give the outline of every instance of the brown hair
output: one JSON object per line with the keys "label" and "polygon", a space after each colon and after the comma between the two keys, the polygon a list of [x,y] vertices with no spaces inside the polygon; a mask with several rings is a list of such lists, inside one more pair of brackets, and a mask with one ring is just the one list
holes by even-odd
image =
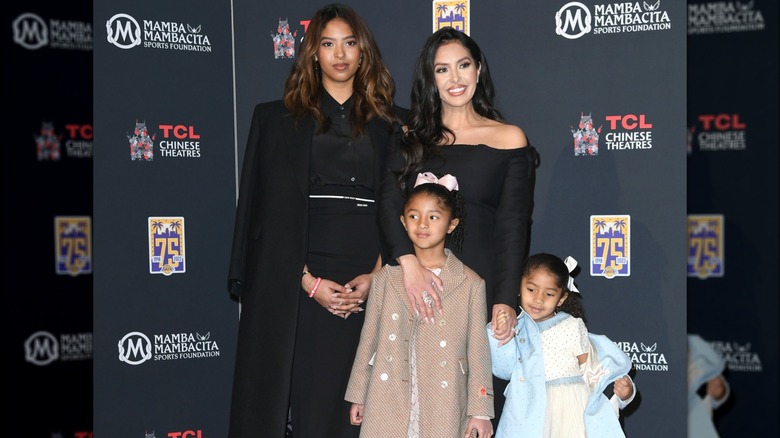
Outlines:
{"label": "brown hair", "polygon": [[356,39],[361,55],[362,62],[356,73],[353,84],[354,103],[351,116],[355,130],[354,134],[360,134],[368,121],[377,116],[391,123],[398,121],[393,111],[394,81],[387,67],[383,62],[380,51],[371,32],[362,17],[351,7],[341,4],[330,4],[319,9],[312,17],[290,73],[285,83],[283,100],[286,107],[299,119],[307,115],[313,115],[321,131],[327,128],[327,116],[319,109],[319,101],[322,90],[321,74],[315,60],[322,32],[330,21],[338,19],[349,25]]}

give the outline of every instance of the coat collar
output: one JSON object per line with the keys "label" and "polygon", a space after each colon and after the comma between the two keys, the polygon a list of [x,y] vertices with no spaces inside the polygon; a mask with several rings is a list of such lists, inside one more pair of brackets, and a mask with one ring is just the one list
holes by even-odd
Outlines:
{"label": "coat collar", "polygon": [[531,318],[521,307],[520,312],[518,316],[518,323],[524,323],[527,327],[530,326],[536,327],[539,332],[546,330],[558,324],[564,320],[571,317],[568,313],[561,311],[558,312],[553,316],[545,320],[538,323]]}

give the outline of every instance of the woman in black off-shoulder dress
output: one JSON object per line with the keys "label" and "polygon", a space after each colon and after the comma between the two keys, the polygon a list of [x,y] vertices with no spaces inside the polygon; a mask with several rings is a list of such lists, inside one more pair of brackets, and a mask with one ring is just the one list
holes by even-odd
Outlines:
{"label": "woman in black off-shoulder dress", "polygon": [[[430,292],[439,308],[438,293],[441,287],[447,287],[416,262],[411,245],[399,221],[399,217],[406,192],[411,189],[418,173],[431,172],[440,177],[449,173],[457,178],[460,191],[466,203],[463,225],[466,233],[460,259],[486,280],[487,319],[493,323],[499,309],[509,312],[511,325],[504,327],[492,326],[495,338],[507,343],[513,335],[522,267],[528,255],[535,172],[539,159],[537,151],[531,146],[521,128],[504,122],[503,117],[493,104],[494,91],[486,60],[477,44],[467,35],[451,28],[444,28],[430,35],[417,60],[412,88],[411,105],[406,134],[397,156],[390,160],[391,169],[384,178],[380,206],[382,229],[392,257],[402,266],[406,291],[414,309],[435,322],[438,313],[423,304],[422,291]],[[503,390],[507,382],[494,378],[495,425],[503,407]]]}

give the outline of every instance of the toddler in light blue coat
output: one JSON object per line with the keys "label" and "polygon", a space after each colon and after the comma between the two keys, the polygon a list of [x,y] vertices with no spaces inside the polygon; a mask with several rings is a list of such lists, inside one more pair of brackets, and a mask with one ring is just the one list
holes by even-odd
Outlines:
{"label": "toddler in light blue coat", "polygon": [[[506,401],[496,433],[496,437],[575,438],[596,437],[600,438],[625,437],[619,421],[619,411],[634,399],[636,390],[633,382],[627,374],[633,365],[627,355],[606,336],[589,333],[582,319],[582,309],[576,288],[569,274],[576,266],[576,261],[569,257],[564,261],[554,255],[542,253],[530,256],[523,272],[520,296],[521,310],[517,319],[516,336],[507,342],[499,342],[489,335],[493,375],[509,381],[506,391]],[[611,400],[602,393],[610,383],[614,383],[614,394]],[[499,324],[507,323],[508,315],[498,319]]]}

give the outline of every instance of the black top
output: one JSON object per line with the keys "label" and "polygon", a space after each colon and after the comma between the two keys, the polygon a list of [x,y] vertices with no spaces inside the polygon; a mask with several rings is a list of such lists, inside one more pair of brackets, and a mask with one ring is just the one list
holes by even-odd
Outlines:
{"label": "black top", "polygon": [[353,103],[352,96],[341,105],[325,91],[321,100],[322,111],[328,116],[330,124],[326,131],[315,134],[312,141],[312,150],[310,174],[311,182],[311,194],[319,194],[368,197],[373,199],[374,175],[374,153],[369,136],[364,134],[352,139],[352,125],[350,121],[350,115]]}

